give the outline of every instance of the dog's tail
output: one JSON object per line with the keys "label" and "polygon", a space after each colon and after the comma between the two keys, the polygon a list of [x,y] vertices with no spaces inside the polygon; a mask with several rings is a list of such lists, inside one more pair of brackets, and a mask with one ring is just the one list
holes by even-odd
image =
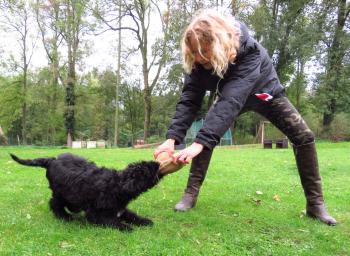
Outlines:
{"label": "dog's tail", "polygon": [[48,167],[53,160],[55,160],[55,158],[39,158],[30,160],[26,160],[18,158],[16,155],[12,154],[10,154],[13,160],[23,165],[30,166],[44,167],[44,168]]}

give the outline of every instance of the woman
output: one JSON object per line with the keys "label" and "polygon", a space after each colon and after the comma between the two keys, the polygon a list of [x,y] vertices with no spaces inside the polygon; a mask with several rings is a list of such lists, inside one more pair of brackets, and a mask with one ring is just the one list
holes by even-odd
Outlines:
{"label": "woman", "polygon": [[174,151],[175,144],[182,142],[200,107],[204,96],[207,90],[216,92],[216,100],[207,113],[204,124],[191,145],[173,156],[175,162],[188,163],[193,159],[187,186],[182,200],[176,205],[175,209],[181,211],[187,211],[195,205],[201,185],[205,177],[213,150],[232,123],[241,113],[252,110],[262,115],[283,132],[293,144],[294,152],[301,181],[307,201],[306,208],[307,215],[317,219],[329,225],[336,225],[336,220],[328,214],[324,204],[315,146],[314,135],[300,115],[284,94],[284,90],[280,83],[271,61],[265,49],[250,36],[245,25],[229,17],[208,10],[196,15],[185,31],[182,42],[183,65],[186,72],[184,86],[181,97],[176,107],[176,112],[167,133],[167,140],[154,151],[155,158],[160,153],[166,151],[172,155]]}

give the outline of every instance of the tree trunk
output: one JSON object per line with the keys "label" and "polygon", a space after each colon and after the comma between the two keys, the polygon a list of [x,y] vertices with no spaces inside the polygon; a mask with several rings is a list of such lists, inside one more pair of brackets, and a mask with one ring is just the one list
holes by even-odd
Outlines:
{"label": "tree trunk", "polygon": [[326,110],[323,115],[323,125],[325,130],[327,130],[332,122],[337,111],[336,98],[336,93],[338,89],[341,70],[343,66],[342,61],[346,50],[347,50],[341,42],[345,32],[343,31],[345,24],[347,18],[349,14],[349,11],[346,7],[346,0],[338,0],[338,11],[336,27],[333,40],[329,51],[327,67],[326,84],[326,88],[327,98],[329,99],[326,103]]}
{"label": "tree trunk", "polygon": [[151,90],[149,82],[148,55],[147,57],[148,52],[148,48],[147,50],[148,44],[148,31],[145,22],[145,14],[146,12],[144,10],[143,15],[140,15],[141,27],[142,28],[141,33],[141,38],[140,43],[141,47],[141,53],[143,62],[142,67],[143,71],[144,89],[144,102],[145,106],[144,119],[144,141],[146,142],[149,136],[150,121],[151,111]]}
{"label": "tree trunk", "polygon": [[[51,114],[50,116],[55,120],[58,102],[58,97],[59,75],[59,63],[58,44],[59,34],[57,30],[55,28],[55,36],[53,40],[52,61],[51,59],[52,72],[53,76],[52,81],[53,93],[51,110]],[[56,129],[55,122],[51,122],[50,126],[51,140],[50,138],[51,144],[56,144],[55,138],[56,136]],[[56,22],[59,18],[59,9],[57,5],[54,5],[54,11],[55,20]]]}
{"label": "tree trunk", "polygon": [[117,66],[118,64],[117,71],[117,80],[115,94],[116,92],[115,98],[116,96],[115,116],[115,121],[114,140],[114,146],[118,147],[118,140],[119,120],[119,88],[121,84],[121,37],[121,11],[122,5],[121,0],[119,2],[119,16],[118,18],[119,22],[118,41],[118,53]]}
{"label": "tree trunk", "polygon": [[239,11],[237,0],[231,0],[231,4],[232,16],[236,17],[238,15]]}
{"label": "tree trunk", "polygon": [[23,95],[22,112],[22,144],[25,145],[27,144],[27,134],[26,136],[27,123],[26,118],[27,120],[27,105],[26,101],[27,93],[27,89],[26,76],[24,73],[23,90]]}
{"label": "tree trunk", "polygon": [[8,140],[3,131],[0,125],[0,145],[8,145]]}
{"label": "tree trunk", "polygon": [[[58,100],[58,85],[60,77],[59,72],[59,64],[58,45],[60,34],[58,27],[59,21],[59,5],[60,3],[53,1],[47,6],[41,1],[37,0],[35,8],[37,24],[41,34],[42,43],[46,52],[47,57],[49,61],[49,65],[52,76],[50,83],[52,91],[52,95],[48,96],[48,121],[46,125],[47,135],[47,143],[54,145],[56,144],[55,138],[56,136],[56,115]],[[53,36],[48,32],[49,31],[53,32]]]}
{"label": "tree trunk", "polygon": [[67,146],[70,147],[72,146],[72,141],[74,140],[74,136],[75,116],[75,110],[74,112],[75,103],[74,82],[72,82],[72,77],[70,76],[67,83],[66,88],[66,102],[65,100],[66,105],[65,118],[65,123],[67,134]]}
{"label": "tree trunk", "polygon": [[71,147],[74,139],[75,127],[75,94],[76,72],[75,67],[78,56],[79,34],[82,28],[82,18],[83,12],[77,8],[76,4],[78,4],[77,1],[67,1],[66,20],[66,27],[64,27],[64,36],[67,44],[68,56],[68,75],[66,83],[65,118],[65,124],[67,132],[67,146]]}
{"label": "tree trunk", "polygon": [[[58,54],[57,43],[56,45],[57,41],[56,39],[54,46],[54,56],[53,63],[51,63],[52,69],[52,76],[53,74],[52,83],[53,93],[50,112],[50,117],[52,121],[54,121],[56,114],[58,102],[58,91],[59,73]],[[55,122],[50,122],[49,126],[50,134],[50,143],[54,145],[56,144],[55,138],[56,136],[56,129]]]}
{"label": "tree trunk", "polygon": [[75,83],[75,63],[73,54],[72,49],[72,45],[70,41],[68,44],[68,75],[66,89],[66,99],[65,104],[66,102],[65,122],[67,133],[67,146],[70,147],[72,146],[72,142],[74,139],[75,117]]}
{"label": "tree trunk", "polygon": [[146,141],[149,136],[150,119],[151,115],[152,108],[151,105],[152,105],[151,98],[151,93],[148,84],[146,88],[146,84],[145,83],[144,96],[145,111],[144,116],[144,140]]}
{"label": "tree trunk", "polygon": [[72,142],[73,140],[70,133],[68,133],[67,136],[67,145],[68,147],[72,147]]}
{"label": "tree trunk", "polygon": [[303,59],[299,56],[297,60],[297,73],[295,82],[295,88],[296,106],[295,106],[298,111],[302,110],[301,109],[302,101],[302,96],[305,89],[304,88],[304,66],[305,64]]}
{"label": "tree trunk", "polygon": [[25,10],[24,25],[24,27],[23,42],[23,94],[22,115],[22,144],[25,145],[27,144],[27,131],[26,133],[27,127],[27,74],[28,70],[27,55],[27,31],[28,27],[27,22],[27,14]]}

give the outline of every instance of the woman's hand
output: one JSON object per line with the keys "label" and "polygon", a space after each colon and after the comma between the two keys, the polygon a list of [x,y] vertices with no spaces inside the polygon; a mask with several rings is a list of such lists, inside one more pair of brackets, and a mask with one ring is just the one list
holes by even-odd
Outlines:
{"label": "woman's hand", "polygon": [[157,147],[154,152],[154,158],[156,159],[158,155],[162,152],[168,152],[169,155],[172,156],[174,152],[175,148],[175,140],[173,139],[167,139],[167,140]]}
{"label": "woman's hand", "polygon": [[187,164],[203,150],[203,145],[195,142],[193,144],[181,151],[180,151],[174,155],[174,163],[179,162],[183,164]]}

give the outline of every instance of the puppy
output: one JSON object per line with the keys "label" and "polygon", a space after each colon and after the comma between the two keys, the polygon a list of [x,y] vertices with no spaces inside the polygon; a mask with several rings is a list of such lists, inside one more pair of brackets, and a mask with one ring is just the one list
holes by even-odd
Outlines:
{"label": "puppy", "polygon": [[154,223],[149,219],[139,216],[127,208],[128,203],[136,198],[142,193],[153,187],[161,180],[164,175],[159,172],[159,163],[152,161],[144,161],[128,165],[126,169],[122,171],[111,170],[104,167],[97,167],[93,162],[89,162],[85,159],[69,153],[65,153],[55,158],[39,158],[31,160],[23,160],[12,154],[10,154],[13,160],[23,165],[41,167],[46,168],[46,176],[49,182],[49,186],[52,191],[52,197],[49,204],[51,209],[57,218],[67,221],[72,220],[72,215],[65,210],[67,209],[73,213],[84,211],[87,221],[91,223],[116,228],[123,231],[132,231],[131,224],[142,226],[152,225]]}

